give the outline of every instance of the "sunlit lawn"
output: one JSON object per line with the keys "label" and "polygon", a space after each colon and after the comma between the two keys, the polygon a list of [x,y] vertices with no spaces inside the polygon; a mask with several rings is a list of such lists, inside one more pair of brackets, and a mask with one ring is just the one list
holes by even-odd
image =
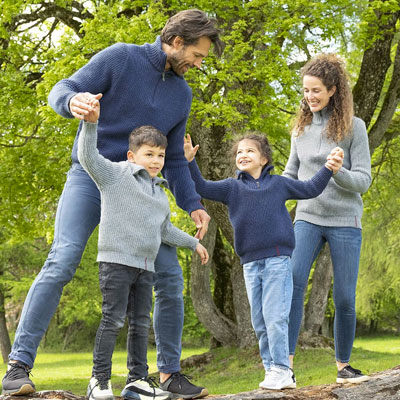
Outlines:
{"label": "sunlit lawn", "polygon": [[[193,376],[194,382],[206,386],[211,394],[222,394],[235,393],[256,389],[264,374],[257,347],[241,351],[234,349],[220,348],[213,351],[214,358],[212,363],[191,371],[184,371]],[[33,378],[38,390],[62,389],[71,391],[81,395],[85,394],[88,381],[91,375],[92,359],[92,353],[39,353],[33,372]],[[400,364],[400,336],[381,336],[357,338],[354,345],[351,362],[354,366],[369,374],[391,368]],[[295,362],[295,371],[299,387],[310,385],[325,384],[335,382],[336,374],[334,351],[330,349],[314,349],[310,350],[299,350],[296,355]],[[119,394],[124,385],[126,376],[126,354],[123,350],[114,353],[112,381],[115,395]],[[149,373],[156,373],[156,354],[154,349],[149,349]],[[207,348],[185,348],[183,354],[183,358],[206,352]],[[7,369],[4,364],[3,370]]]}

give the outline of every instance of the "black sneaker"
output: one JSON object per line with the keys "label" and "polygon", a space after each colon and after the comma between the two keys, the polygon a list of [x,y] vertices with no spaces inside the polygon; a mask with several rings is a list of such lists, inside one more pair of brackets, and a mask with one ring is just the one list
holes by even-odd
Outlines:
{"label": "black sneaker", "polygon": [[28,366],[20,362],[12,363],[10,362],[8,365],[8,369],[2,381],[2,394],[15,395],[26,395],[32,393],[36,391],[34,383],[29,379],[29,375],[31,370]]}
{"label": "black sneaker", "polygon": [[208,391],[206,388],[197,386],[193,384],[188,380],[191,378],[179,372],[176,372],[170,376],[167,380],[159,385],[162,390],[167,391],[172,393],[173,398],[194,399],[200,398],[204,397],[208,395]]}
{"label": "black sneaker", "polygon": [[172,398],[172,394],[170,392],[161,390],[153,377],[133,378],[133,379],[128,377],[127,383],[121,393],[121,397],[122,397],[126,400],[169,400]]}
{"label": "black sneaker", "polygon": [[366,381],[367,381],[371,378],[368,376],[363,374],[360,370],[352,368],[349,364],[341,370],[339,372],[338,370],[336,382],[339,383],[360,383]]}

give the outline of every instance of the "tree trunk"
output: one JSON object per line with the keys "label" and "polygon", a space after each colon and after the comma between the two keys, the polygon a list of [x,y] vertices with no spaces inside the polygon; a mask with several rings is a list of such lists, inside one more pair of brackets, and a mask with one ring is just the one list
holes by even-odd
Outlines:
{"label": "tree trunk", "polygon": [[332,282],[333,270],[330,255],[329,246],[326,244],[318,256],[312,279],[312,286],[309,299],[305,309],[304,330],[316,335],[321,334],[321,330],[324,319],[326,309],[330,290]]}
{"label": "tree trunk", "polygon": [[[210,279],[210,273],[211,271],[210,262],[205,266],[201,265],[201,262],[198,256],[194,256],[192,261],[191,290],[191,294],[194,308],[200,321],[213,336],[217,341],[226,346],[233,346],[237,344],[237,328],[235,324],[225,316],[216,306],[211,294]],[[213,255],[217,227],[215,222],[211,219],[208,233],[202,241],[205,247],[207,248],[211,259]]]}
{"label": "tree trunk", "polygon": [[5,300],[4,293],[0,285],[0,346],[3,360],[4,364],[8,362],[8,356],[11,351],[11,345],[9,335],[6,324],[5,305]]}

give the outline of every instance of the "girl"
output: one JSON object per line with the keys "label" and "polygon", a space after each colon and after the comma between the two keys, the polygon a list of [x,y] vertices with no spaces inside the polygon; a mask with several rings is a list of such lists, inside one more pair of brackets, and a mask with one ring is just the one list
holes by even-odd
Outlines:
{"label": "girl", "polygon": [[322,195],[315,199],[298,201],[294,228],[296,245],[292,258],[293,280],[294,287],[289,326],[289,349],[292,366],[294,353],[302,319],[304,292],[312,265],[325,242],[329,243],[333,266],[334,278],[333,294],[336,311],[334,325],[334,332],[338,383],[350,382],[355,383],[369,380],[361,371],[350,367],[349,362],[356,328],[355,297],[361,242],[361,218],[363,209],[361,194],[367,190],[371,182],[369,146],[365,125],[362,120],[353,116],[353,100],[345,69],[341,60],[335,54],[322,54],[309,61],[301,71],[304,96],[301,103],[292,137],[290,156],[283,175],[295,179],[309,179],[318,169],[332,145],[336,144],[344,150],[344,164],[329,183]]}
{"label": "girl", "polygon": [[250,302],[252,323],[259,341],[260,352],[265,370],[265,378],[258,386],[268,389],[296,388],[296,383],[293,371],[289,368],[288,337],[288,320],[293,287],[290,259],[294,246],[293,224],[284,203],[289,199],[304,199],[318,196],[328,184],[333,172],[337,171],[342,163],[341,149],[335,147],[325,164],[309,181],[299,181],[271,174],[272,167],[272,158],[270,146],[266,137],[255,135],[247,135],[236,142],[233,149],[236,156],[236,165],[238,169],[237,179],[230,178],[215,182],[204,180],[194,159],[199,146],[193,147],[189,134],[185,140],[185,155],[189,162],[189,167],[198,193],[204,198],[222,202],[228,206],[230,220],[234,229],[235,239],[235,249],[241,260],[243,267],[247,293]]}

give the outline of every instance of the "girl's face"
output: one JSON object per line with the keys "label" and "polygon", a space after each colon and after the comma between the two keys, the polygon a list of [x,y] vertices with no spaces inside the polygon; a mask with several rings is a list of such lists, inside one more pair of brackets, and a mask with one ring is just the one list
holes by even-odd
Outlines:
{"label": "girl's face", "polygon": [[236,165],[239,170],[246,172],[251,175],[254,179],[258,179],[262,171],[263,166],[267,164],[268,161],[261,153],[256,142],[248,139],[244,139],[239,142],[236,155]]}
{"label": "girl's face", "polygon": [[336,86],[333,86],[329,91],[320,79],[314,76],[308,75],[303,76],[303,88],[304,98],[309,106],[312,112],[316,112],[320,111],[328,105],[330,99],[336,90]]}

